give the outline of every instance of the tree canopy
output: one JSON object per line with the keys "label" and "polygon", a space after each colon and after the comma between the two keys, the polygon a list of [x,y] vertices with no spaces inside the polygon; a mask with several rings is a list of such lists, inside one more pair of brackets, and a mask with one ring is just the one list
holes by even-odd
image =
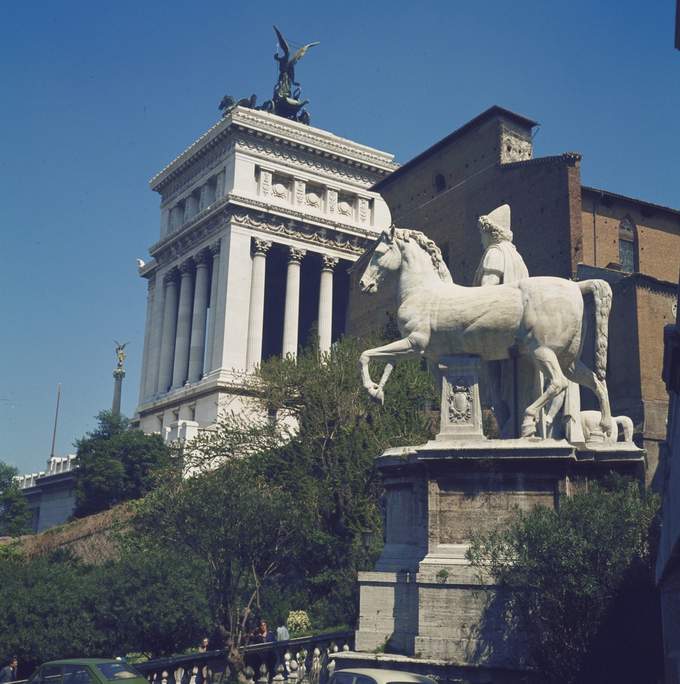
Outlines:
{"label": "tree canopy", "polygon": [[130,429],[128,419],[104,410],[97,417],[99,427],[76,442],[78,467],[75,472],[76,490],[76,501],[75,516],[80,517],[104,510],[124,501],[142,497],[151,490],[156,472],[170,461],[170,451],[159,435],[146,435],[139,430]]}

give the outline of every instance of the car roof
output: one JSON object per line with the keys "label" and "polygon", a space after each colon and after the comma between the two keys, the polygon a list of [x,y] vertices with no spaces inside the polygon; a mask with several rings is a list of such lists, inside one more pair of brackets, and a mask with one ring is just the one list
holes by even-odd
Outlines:
{"label": "car roof", "polygon": [[336,670],[335,675],[340,673],[357,675],[364,675],[374,678],[380,684],[393,681],[417,683],[421,684],[424,682],[433,682],[432,678],[422,675],[405,671],[376,668],[344,668],[340,670]]}
{"label": "car roof", "polygon": [[97,658],[75,658],[73,659],[66,659],[50,661],[42,664],[45,665],[57,665],[74,664],[93,665],[111,663],[128,664],[123,661],[113,659]]}

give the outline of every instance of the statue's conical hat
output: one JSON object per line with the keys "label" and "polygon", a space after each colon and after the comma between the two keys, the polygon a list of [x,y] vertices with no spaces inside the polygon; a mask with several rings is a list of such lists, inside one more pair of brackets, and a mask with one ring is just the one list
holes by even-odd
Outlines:
{"label": "statue's conical hat", "polygon": [[507,230],[511,230],[511,207],[507,204],[503,204],[488,214],[486,217],[489,221],[498,226]]}

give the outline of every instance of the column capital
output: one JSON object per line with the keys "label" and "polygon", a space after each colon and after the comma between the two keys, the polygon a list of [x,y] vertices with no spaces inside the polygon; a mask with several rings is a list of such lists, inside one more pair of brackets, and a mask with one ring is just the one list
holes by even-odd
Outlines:
{"label": "column capital", "polygon": [[306,250],[298,247],[291,246],[289,249],[289,254],[288,259],[289,263],[294,262],[300,263],[305,256],[307,252]]}
{"label": "column capital", "polygon": [[166,286],[172,282],[176,282],[178,275],[178,270],[176,267],[172,267],[171,269],[166,272],[163,278],[163,281]]}
{"label": "column capital", "polygon": [[196,268],[201,267],[207,267],[210,262],[212,258],[212,254],[210,248],[204,248],[197,253],[194,257]]}
{"label": "column capital", "polygon": [[322,271],[333,271],[339,262],[338,258],[327,255],[322,255]]}
{"label": "column capital", "polygon": [[257,254],[266,255],[273,243],[270,241],[258,238],[254,238],[254,253]]}
{"label": "column capital", "polygon": [[195,267],[194,258],[188,258],[180,264],[179,270],[183,278],[184,277],[190,275],[193,271]]}
{"label": "column capital", "polygon": [[220,252],[220,248],[221,244],[219,240],[209,246],[208,249],[213,257],[217,256]]}

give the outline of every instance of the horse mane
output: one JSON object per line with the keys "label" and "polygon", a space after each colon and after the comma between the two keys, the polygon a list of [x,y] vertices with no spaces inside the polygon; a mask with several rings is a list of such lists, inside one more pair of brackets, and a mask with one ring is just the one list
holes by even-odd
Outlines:
{"label": "horse mane", "polygon": [[437,274],[442,281],[448,283],[452,283],[452,277],[445,263],[440,249],[433,240],[429,238],[422,232],[414,229],[398,228],[395,225],[394,230],[395,237],[406,242],[412,240],[424,251],[429,255]]}

